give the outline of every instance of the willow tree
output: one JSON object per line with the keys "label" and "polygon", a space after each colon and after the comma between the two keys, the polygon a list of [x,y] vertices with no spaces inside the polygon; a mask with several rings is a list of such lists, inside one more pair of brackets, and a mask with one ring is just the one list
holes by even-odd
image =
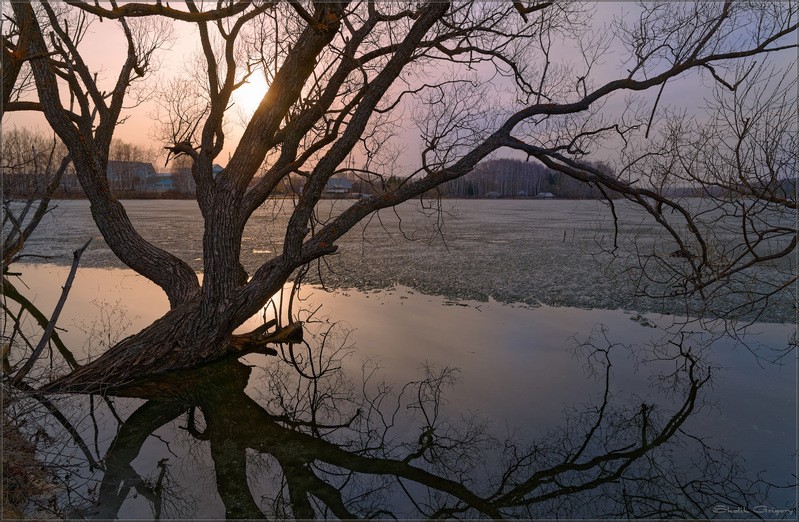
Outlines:
{"label": "willow tree", "polygon": [[[426,193],[471,171],[483,159],[503,149],[520,152],[579,181],[622,196],[644,209],[662,226],[679,256],[654,256],[669,263],[668,284],[686,295],[705,291],[740,272],[793,252],[795,241],[783,224],[771,225],[753,242],[743,219],[742,249],[721,269],[699,215],[670,196],[644,162],[666,157],[700,183],[723,184],[729,195],[756,201],[783,216],[795,210],[795,201],[756,179],[782,179],[792,162],[784,137],[793,128],[737,136],[765,147],[774,161],[764,168],[756,157],[712,164],[724,173],[713,178],[699,162],[687,162],[687,143],[723,150],[717,143],[680,138],[686,150],[663,149],[672,114],[659,104],[667,83],[702,74],[705,87],[735,94],[756,80],[750,65],[795,52],[796,10],[795,3],[679,3],[640,5],[601,28],[592,23],[592,8],[572,3],[524,2],[225,1],[212,4],[186,3],[179,8],[161,2],[118,5],[70,0],[63,5],[12,3],[14,24],[24,32],[38,99],[6,108],[40,110],[69,151],[98,228],[112,251],[124,264],[159,285],[169,298],[170,310],[150,326],[117,344],[102,356],[50,385],[50,390],[110,391],[138,377],[199,365],[218,358],[256,350],[297,332],[296,324],[285,331],[233,335],[234,330],[261,309],[298,269],[336,251],[336,240],[369,215]],[[193,24],[203,65],[188,81],[161,82],[171,154],[191,157],[197,202],[204,218],[202,285],[188,263],[142,238],[109,188],[106,172],[109,149],[132,87],[149,73],[172,23]],[[240,263],[242,234],[250,216],[289,178],[305,182],[285,230],[281,251],[248,273]],[[110,88],[99,85],[75,38],[93,18],[118,25],[127,42],[127,54]],[[263,74],[269,87],[245,126],[224,171],[214,177],[212,165],[225,147],[233,94],[254,74]],[[344,169],[373,182],[375,194],[356,201],[322,224],[313,215],[329,179]],[[421,142],[417,168],[403,173],[407,179],[399,187],[382,185],[379,180],[399,172],[401,156],[390,144],[393,133],[414,122]],[[607,146],[623,147],[614,174],[592,167],[592,153]],[[614,78],[600,65],[621,56]],[[560,50],[576,49],[572,59],[560,62]],[[775,86],[773,69],[762,83]],[[752,106],[739,100],[732,109]]]}

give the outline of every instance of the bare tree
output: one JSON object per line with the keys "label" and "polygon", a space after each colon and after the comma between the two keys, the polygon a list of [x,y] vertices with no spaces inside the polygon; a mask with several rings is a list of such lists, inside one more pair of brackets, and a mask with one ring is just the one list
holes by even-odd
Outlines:
{"label": "bare tree", "polygon": [[[77,363],[54,329],[56,319],[64,302],[49,319],[11,283],[12,275],[10,265],[26,256],[24,249],[26,243],[51,208],[50,202],[70,164],[70,158],[55,137],[48,141],[43,135],[24,130],[15,129],[2,135],[2,150],[3,214],[2,227],[3,231],[2,284],[2,307],[5,317],[2,335],[4,348],[4,365],[8,364],[8,357],[13,345],[18,344],[36,354],[27,358],[30,365],[34,363],[47,343],[51,340],[71,369],[77,367]],[[38,351],[30,342],[21,325],[25,314],[29,314],[44,332],[37,344]],[[65,284],[64,301],[71,283],[71,276]],[[12,302],[20,309],[12,311],[9,306]],[[4,368],[4,373],[10,373],[11,367]],[[73,271],[78,267],[76,262]]]}
{"label": "bare tree", "polygon": [[50,202],[70,164],[69,156],[55,137],[49,140],[41,134],[21,129],[15,129],[2,134],[2,161],[1,166],[3,178],[3,257],[2,266],[6,267],[20,256],[26,242],[50,208]]}
{"label": "bare tree", "polygon": [[193,176],[192,175],[192,160],[187,156],[179,156],[172,161],[171,170],[176,189],[180,192],[186,194],[194,194],[196,189]]}
{"label": "bare tree", "polygon": [[616,253],[637,258],[636,265],[646,265],[638,290],[642,295],[693,300],[693,314],[699,317],[754,321],[771,305],[794,300],[797,268],[795,257],[797,238],[796,218],[797,126],[796,68],[781,71],[755,61],[745,61],[735,66],[733,76],[739,79],[734,87],[719,80],[704,108],[709,116],[701,121],[684,114],[670,117],[653,140],[654,146],[647,151],[629,151],[624,174],[649,182],[660,195],[678,203],[675,208],[656,200],[644,206],[664,227],[669,241],[661,247],[636,243]]}
{"label": "bare tree", "polygon": [[[228,518],[479,518],[578,518],[583,516],[709,518],[716,503],[745,510],[765,497],[769,484],[745,479],[735,458],[689,432],[685,421],[703,406],[702,392],[711,378],[693,339],[660,351],[661,365],[673,369],[661,378],[662,391],[675,401],[630,403],[611,392],[611,362],[620,346],[610,344],[602,332],[581,347],[601,386],[598,400],[566,415],[563,424],[532,441],[497,438],[479,418],[451,419],[445,412],[446,393],[458,378],[455,369],[426,368],[422,378],[399,387],[372,383],[374,368],[364,368],[364,382],[355,384],[342,375],[341,358],[346,353],[347,335],[336,323],[312,329],[313,341],[280,347],[286,364],[269,366],[261,377],[269,390],[256,398],[243,392],[251,380],[252,368],[237,361],[221,361],[200,368],[140,381],[125,392],[135,397],[150,398],[121,425],[103,461],[105,466],[96,504],[82,513],[93,518],[114,519],[133,488],[151,503],[153,512],[173,517],[196,516],[181,497],[180,484],[169,481],[168,464],[160,460],[149,481],[131,466],[149,435],[167,423],[178,422],[188,443],[208,444],[216,476],[216,485]],[[687,446],[695,450],[692,470],[685,471],[671,459],[674,448]],[[267,470],[258,467],[259,460],[272,463]]]}
{"label": "bare tree", "polygon": [[[615,165],[615,175],[588,162],[591,152],[612,142],[643,143],[664,125],[659,103],[664,86],[695,71],[711,74],[708,80],[735,93],[751,78],[737,64],[795,49],[796,5],[734,2],[685,4],[643,4],[633,17],[620,17],[611,27],[595,30],[590,23],[591,10],[579,4],[460,2],[224,2],[206,10],[189,0],[185,12],[160,3],[110,6],[73,0],[67,3],[80,19],[115,20],[127,40],[128,52],[112,88],[103,89],[83,59],[64,15],[49,5],[12,4],[16,27],[30,27],[29,48],[38,97],[38,107],[70,152],[99,230],[119,260],[159,285],[169,297],[171,311],[143,331],[119,343],[100,358],[52,384],[49,390],[108,391],[141,376],[199,365],[275,338],[260,331],[243,336],[232,335],[233,330],[254,314],[304,265],[336,251],[336,241],[356,224],[381,209],[392,207],[469,173],[480,161],[503,148],[519,151],[580,182],[623,195],[662,226],[690,267],[681,276],[685,294],[693,294],[726,277],[711,264],[702,214],[633,175],[629,168],[652,156],[649,146],[625,165]],[[166,144],[172,154],[189,155],[204,223],[203,284],[184,261],[141,238],[110,191],[105,174],[115,127],[119,123],[129,86],[145,76],[164,39],[133,24],[167,19],[194,23],[203,53],[202,107],[174,126],[173,143]],[[240,264],[241,233],[253,212],[292,174],[306,179],[283,239],[281,252],[248,272]],[[269,88],[244,128],[243,134],[223,173],[213,176],[213,164],[225,145],[226,116],[234,92],[252,71],[263,71]],[[321,221],[314,212],[328,180],[344,168],[374,182],[375,195],[355,202],[340,214]],[[409,106],[422,140],[419,167],[396,189],[381,184],[398,166],[396,150],[383,145],[397,129]],[[652,110],[605,111],[610,100],[651,90],[658,93]],[[621,45],[628,54],[622,74],[610,81],[596,72],[612,45]],[[760,265],[794,250],[796,231],[785,247],[768,254],[733,257],[731,266]],[[579,41],[582,64],[569,66],[555,64],[557,47]],[[758,205],[795,211],[795,203],[785,198],[761,197],[753,193]],[[480,72],[505,81],[502,88],[482,80]],[[757,143],[768,144],[772,135],[746,134]],[[483,102],[496,98],[496,108]]]}
{"label": "bare tree", "polygon": [[[2,175],[3,219],[3,272],[18,257],[28,239],[50,208],[50,202],[71,162],[68,151],[55,135],[50,139],[39,133],[23,129],[16,129],[2,134],[2,161],[0,168]],[[31,39],[35,31],[49,28],[48,24],[37,27],[13,16],[11,10],[4,5],[2,27],[2,71],[3,79],[0,104],[0,122],[7,112],[25,110],[41,110],[41,104],[37,101],[24,100],[25,96],[35,89],[30,63],[31,59],[45,57],[35,55],[30,47]],[[68,37],[76,46],[83,39],[86,25],[80,16],[66,31]],[[64,14],[59,6],[59,13]]]}
{"label": "bare tree", "polygon": [[[3,20],[2,43],[2,99],[0,105],[0,120],[8,103],[17,100],[22,92],[30,87],[32,79],[25,68],[26,63],[30,57],[29,39],[34,29],[31,25],[18,24],[14,18],[7,18]],[[6,10],[4,5],[2,14],[6,15]]]}

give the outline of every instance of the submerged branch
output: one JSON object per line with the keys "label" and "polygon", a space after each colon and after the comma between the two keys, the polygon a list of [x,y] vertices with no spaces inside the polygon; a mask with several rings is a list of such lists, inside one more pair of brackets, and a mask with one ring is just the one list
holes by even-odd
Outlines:
{"label": "submerged branch", "polygon": [[284,343],[293,344],[302,342],[303,338],[303,329],[302,322],[294,322],[267,335],[263,328],[259,328],[247,334],[237,335],[233,336],[230,343],[229,353],[243,355],[243,354],[256,352],[271,355],[277,355],[277,351],[272,348],[265,346],[269,344],[277,344]]}
{"label": "submerged branch", "polygon": [[[16,303],[25,311],[30,314],[43,330],[47,328],[49,322],[46,316],[29,300],[16,289],[8,279],[4,277],[2,289],[3,295]],[[74,369],[80,366],[74,356],[61,339],[57,332],[53,330],[49,338],[70,367]]]}
{"label": "submerged branch", "polygon": [[64,286],[61,295],[48,324],[37,346],[25,364],[17,373],[11,381],[14,386],[19,385],[22,380],[30,371],[47,344],[55,328],[56,324],[67,298],[77,271],[78,266],[81,256],[91,242],[90,238],[83,246],[74,252],[74,257],[71,269]]}

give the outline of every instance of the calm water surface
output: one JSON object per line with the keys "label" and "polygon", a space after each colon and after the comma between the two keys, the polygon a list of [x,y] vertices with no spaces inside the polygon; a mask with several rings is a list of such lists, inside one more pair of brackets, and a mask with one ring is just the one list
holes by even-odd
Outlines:
{"label": "calm water surface", "polygon": [[[162,382],[159,400],[52,397],[80,435],[82,449],[57,421],[39,419],[52,443],[41,446],[41,456],[61,469],[57,503],[65,516],[95,518],[155,518],[284,517],[303,513],[290,492],[309,491],[314,515],[335,518],[348,514],[373,517],[478,516],[480,511],[439,511],[458,503],[435,487],[372,468],[365,459],[400,459],[426,448],[413,463],[489,497],[515,454],[520,475],[549,467],[559,450],[578,447],[595,422],[604,394],[606,350],[611,362],[607,413],[586,454],[600,454],[621,446],[638,428],[628,423],[643,402],[665,423],[681,403],[685,382],[662,388],[679,365],[673,350],[675,316],[655,314],[649,305],[638,306],[602,277],[601,262],[583,254],[597,231],[596,203],[539,202],[520,217],[518,206],[529,202],[501,202],[492,214],[475,217],[473,208],[452,209],[456,240],[436,240],[424,218],[407,225],[419,238],[407,251],[369,230],[348,239],[332,280],[345,287],[331,292],[306,284],[299,306],[306,321],[306,345],[283,346],[277,356],[255,355]],[[683,340],[712,370],[712,384],[702,387],[700,407],[684,424],[680,444],[654,452],[657,461],[640,466],[640,476],[662,472],[689,480],[719,473],[720,482],[745,484],[757,476],[782,486],[796,480],[796,357],[788,357],[784,365],[760,364],[748,347],[766,353],[787,347],[796,329],[792,324],[757,323],[745,335],[746,344],[700,331]],[[133,272],[118,267],[99,240],[87,254],[60,322],[62,338],[80,359],[98,355],[113,342],[148,325],[165,311],[168,303],[159,289]],[[127,203],[133,222],[199,269],[198,211],[194,202]],[[620,515],[619,482],[598,490],[506,510],[507,515],[551,518]],[[92,228],[85,202],[63,202],[30,251],[58,255],[75,248]],[[17,265],[29,296],[48,314],[56,300],[68,268],[63,264]],[[281,225],[280,212],[262,212],[247,237],[249,267],[279,246],[263,240],[263,231]],[[761,517],[796,517],[796,488],[773,489],[767,500],[750,496]],[[701,507],[707,516],[753,517],[720,498]],[[697,441],[735,456],[736,469],[722,452],[708,460]],[[376,262],[354,264],[352,251],[369,252]],[[329,485],[327,489],[302,470],[310,458],[314,474]],[[543,219],[554,207],[565,217],[561,221]],[[265,320],[256,316],[242,330],[253,329]],[[340,490],[341,507],[325,496]],[[492,258],[503,270],[484,270]],[[649,494],[672,495],[650,486]],[[569,474],[559,481],[582,480]],[[520,254],[508,259],[517,244]]]}

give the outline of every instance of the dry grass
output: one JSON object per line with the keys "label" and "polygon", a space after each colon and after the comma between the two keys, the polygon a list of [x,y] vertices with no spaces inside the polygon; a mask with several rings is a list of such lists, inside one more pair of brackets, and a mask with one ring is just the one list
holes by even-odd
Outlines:
{"label": "dry grass", "polygon": [[35,497],[43,495],[53,488],[49,474],[42,464],[36,457],[36,450],[34,444],[22,435],[15,424],[3,413],[2,436],[2,519],[6,520],[26,518],[23,513],[30,500]]}

